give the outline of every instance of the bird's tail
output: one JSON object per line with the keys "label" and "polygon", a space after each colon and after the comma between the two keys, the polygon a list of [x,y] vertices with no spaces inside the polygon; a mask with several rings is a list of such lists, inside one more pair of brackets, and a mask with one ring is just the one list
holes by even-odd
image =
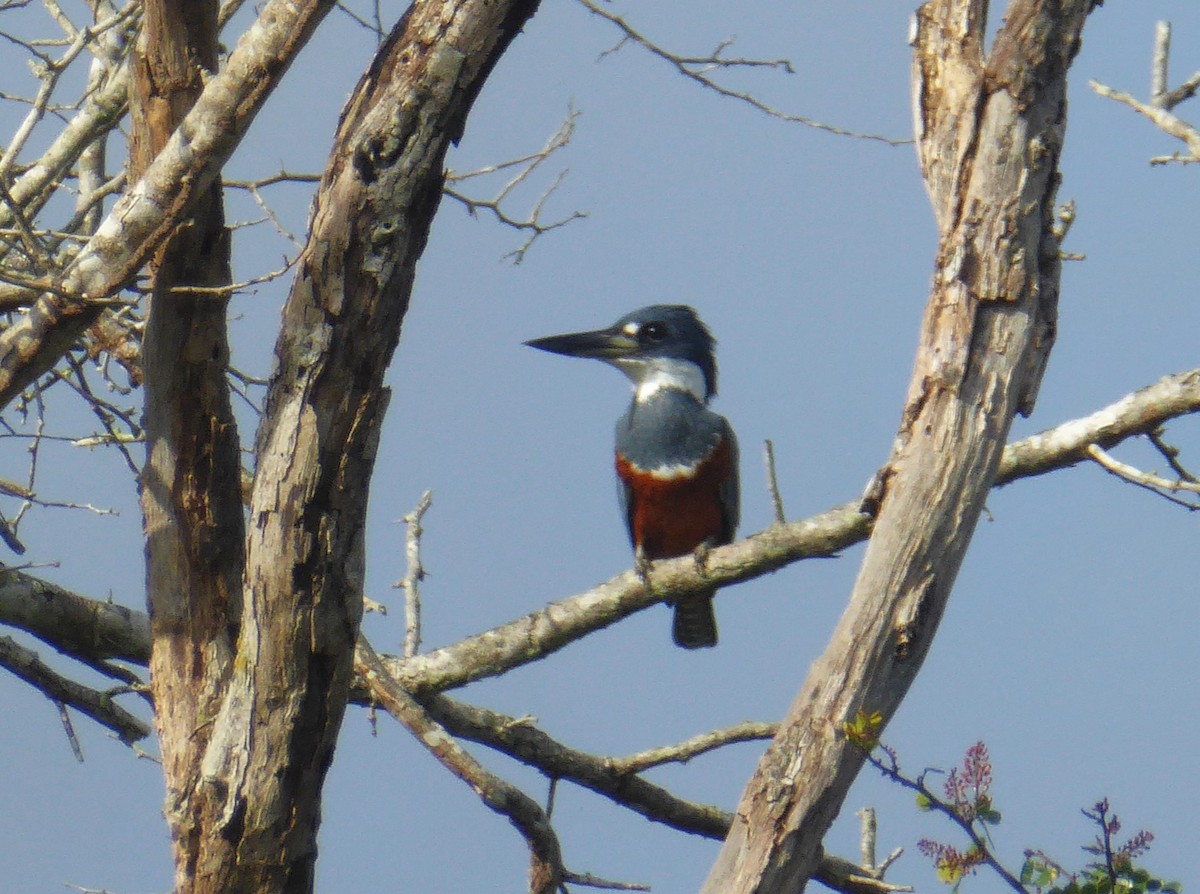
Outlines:
{"label": "bird's tail", "polygon": [[718,639],[717,628],[713,605],[714,591],[679,600],[675,603],[672,632],[674,643],[681,648],[694,649],[716,646]]}

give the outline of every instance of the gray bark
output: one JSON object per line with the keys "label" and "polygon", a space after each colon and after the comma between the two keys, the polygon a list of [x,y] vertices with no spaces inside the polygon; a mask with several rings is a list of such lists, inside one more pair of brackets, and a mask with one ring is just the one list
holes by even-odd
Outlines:
{"label": "gray bark", "polygon": [[918,153],[940,233],[932,290],[896,446],[868,499],[877,519],[850,602],[824,654],[817,660],[741,799],[736,820],[703,889],[714,894],[789,894],[801,890],[822,860],[821,844],[865,756],[842,732],[860,711],[892,717],[926,656],[1000,461],[1013,416],[1030,412],[1054,336],[1060,262],[1052,230],[1059,158],[1066,126],[1066,76],[1093,0],[1014,0],[990,53],[985,55],[987,0],[932,0],[918,10],[914,89]]}

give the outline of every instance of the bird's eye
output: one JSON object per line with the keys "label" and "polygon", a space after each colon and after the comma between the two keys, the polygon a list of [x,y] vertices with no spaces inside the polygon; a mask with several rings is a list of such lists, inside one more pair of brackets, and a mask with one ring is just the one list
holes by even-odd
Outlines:
{"label": "bird's eye", "polygon": [[641,340],[652,343],[657,343],[662,341],[667,337],[668,331],[665,324],[657,321],[653,321],[642,326],[638,333]]}

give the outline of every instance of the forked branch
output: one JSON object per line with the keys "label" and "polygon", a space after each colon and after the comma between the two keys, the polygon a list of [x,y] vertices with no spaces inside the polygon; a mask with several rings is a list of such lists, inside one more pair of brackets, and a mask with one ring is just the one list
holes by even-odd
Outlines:
{"label": "forked branch", "polygon": [[1169,62],[1171,31],[1170,23],[1160,21],[1156,27],[1150,84],[1150,100],[1146,102],[1139,101],[1128,93],[1116,90],[1094,80],[1089,82],[1090,87],[1099,95],[1125,105],[1145,117],[1166,134],[1184,143],[1189,154],[1175,153],[1150,159],[1150,165],[1200,162],[1200,130],[1174,113],[1173,108],[1196,95],[1200,87],[1200,70],[1173,89],[1169,85]]}

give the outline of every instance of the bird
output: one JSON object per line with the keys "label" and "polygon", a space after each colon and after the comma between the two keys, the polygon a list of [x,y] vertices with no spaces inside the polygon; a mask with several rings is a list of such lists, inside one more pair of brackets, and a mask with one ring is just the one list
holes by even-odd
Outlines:
{"label": "bird", "polygon": [[[727,419],[708,408],[717,391],[716,340],[691,306],[656,304],[627,313],[608,328],[539,338],[524,343],[531,347],[560,355],[601,360],[623,372],[633,384],[633,400],[615,425],[615,463],[621,507],[638,568],[644,573],[652,561],[695,553],[699,562],[711,547],[732,543],[739,520],[739,456],[736,436]],[[672,633],[675,644],[687,650],[715,646],[718,638],[713,602],[716,588],[675,600]]]}

